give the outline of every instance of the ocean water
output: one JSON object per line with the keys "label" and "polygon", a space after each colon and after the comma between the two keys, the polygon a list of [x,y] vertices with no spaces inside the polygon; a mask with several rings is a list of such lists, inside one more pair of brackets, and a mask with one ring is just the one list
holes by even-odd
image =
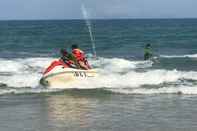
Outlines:
{"label": "ocean water", "polygon": [[[120,130],[163,131],[168,130],[175,131],[196,130],[197,113],[196,109],[197,105],[197,19],[151,19],[129,20],[92,20],[92,30],[95,40],[98,59],[89,59],[90,64],[99,70],[99,77],[84,82],[78,83],[64,90],[43,88],[39,84],[39,80],[42,76],[42,72],[53,60],[58,58],[60,48],[67,48],[69,51],[72,44],[77,44],[88,54],[92,53],[91,41],[85,21],[81,20],[41,21],[0,21],[0,125],[0,130],[7,131],[15,130],[16,131],[42,131],[55,130],[62,131],[66,130],[87,131],[99,131],[103,130],[112,131]],[[152,61],[143,61],[143,48],[147,43],[151,43],[156,60]]]}

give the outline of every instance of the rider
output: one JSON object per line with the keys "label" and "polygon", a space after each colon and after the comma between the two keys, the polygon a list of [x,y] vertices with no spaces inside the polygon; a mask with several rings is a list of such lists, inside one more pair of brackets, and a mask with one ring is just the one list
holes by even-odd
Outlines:
{"label": "rider", "polygon": [[77,45],[75,45],[75,44],[71,46],[72,50],[72,54],[74,55],[77,60],[77,61],[81,68],[86,70],[91,69],[91,68],[85,56],[85,53],[77,47],[79,46]]}
{"label": "rider", "polygon": [[144,49],[144,60],[146,60],[150,59],[153,55],[152,51],[151,44],[146,44],[145,48]]}
{"label": "rider", "polygon": [[80,66],[77,61],[77,60],[73,54],[69,53],[64,49],[61,49],[60,52],[61,56],[60,60],[61,60],[69,66],[73,68],[80,68]]}
{"label": "rider", "polygon": [[68,67],[80,69],[80,65],[78,63],[76,58],[74,58],[76,57],[66,51],[65,49],[61,49],[60,52],[61,56],[59,60],[57,61],[53,61],[49,67],[42,73],[45,74],[49,72],[55,67],[61,65],[65,66],[63,67]]}

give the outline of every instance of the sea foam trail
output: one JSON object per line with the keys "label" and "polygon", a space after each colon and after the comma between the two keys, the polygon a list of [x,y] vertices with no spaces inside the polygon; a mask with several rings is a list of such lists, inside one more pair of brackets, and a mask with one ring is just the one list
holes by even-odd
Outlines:
{"label": "sea foam trail", "polygon": [[19,94],[34,93],[45,93],[58,92],[63,90],[58,89],[54,89],[40,88],[9,88],[7,89],[1,90],[0,88],[0,95],[11,94]]}
{"label": "sea foam trail", "polygon": [[160,55],[160,57],[167,58],[197,58],[197,54],[189,54],[185,55]]}
{"label": "sea foam trail", "polygon": [[197,95],[197,86],[173,86],[169,87],[164,87],[155,89],[155,88],[150,89],[144,88],[132,89],[134,90],[126,89],[108,89],[111,91],[115,93],[128,94],[151,94],[149,95],[154,94],[180,94],[193,95]]}

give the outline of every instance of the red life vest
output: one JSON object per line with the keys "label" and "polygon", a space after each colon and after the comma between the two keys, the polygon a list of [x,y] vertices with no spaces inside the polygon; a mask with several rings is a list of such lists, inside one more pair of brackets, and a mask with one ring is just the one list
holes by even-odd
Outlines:
{"label": "red life vest", "polygon": [[75,57],[76,57],[77,61],[84,61],[85,59],[85,55],[83,51],[79,49],[73,49],[72,52]]}
{"label": "red life vest", "polygon": [[89,68],[87,69],[91,69],[91,67],[88,62],[85,56],[85,54],[82,50],[78,49],[73,49],[72,52],[75,57],[79,63],[79,61],[85,62],[83,63]]}

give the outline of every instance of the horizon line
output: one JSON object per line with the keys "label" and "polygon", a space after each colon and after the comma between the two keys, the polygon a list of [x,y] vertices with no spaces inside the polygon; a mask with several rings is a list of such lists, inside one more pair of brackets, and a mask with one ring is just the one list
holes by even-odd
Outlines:
{"label": "horizon line", "polygon": [[[179,17],[175,18],[167,18],[163,17],[165,18],[91,18],[88,20],[160,20],[165,19],[163,20],[176,19],[197,19],[197,17],[191,17],[185,18],[187,17],[183,17],[177,18]],[[85,20],[82,18],[72,18],[70,19],[0,19],[0,21],[59,21],[74,20]]]}

